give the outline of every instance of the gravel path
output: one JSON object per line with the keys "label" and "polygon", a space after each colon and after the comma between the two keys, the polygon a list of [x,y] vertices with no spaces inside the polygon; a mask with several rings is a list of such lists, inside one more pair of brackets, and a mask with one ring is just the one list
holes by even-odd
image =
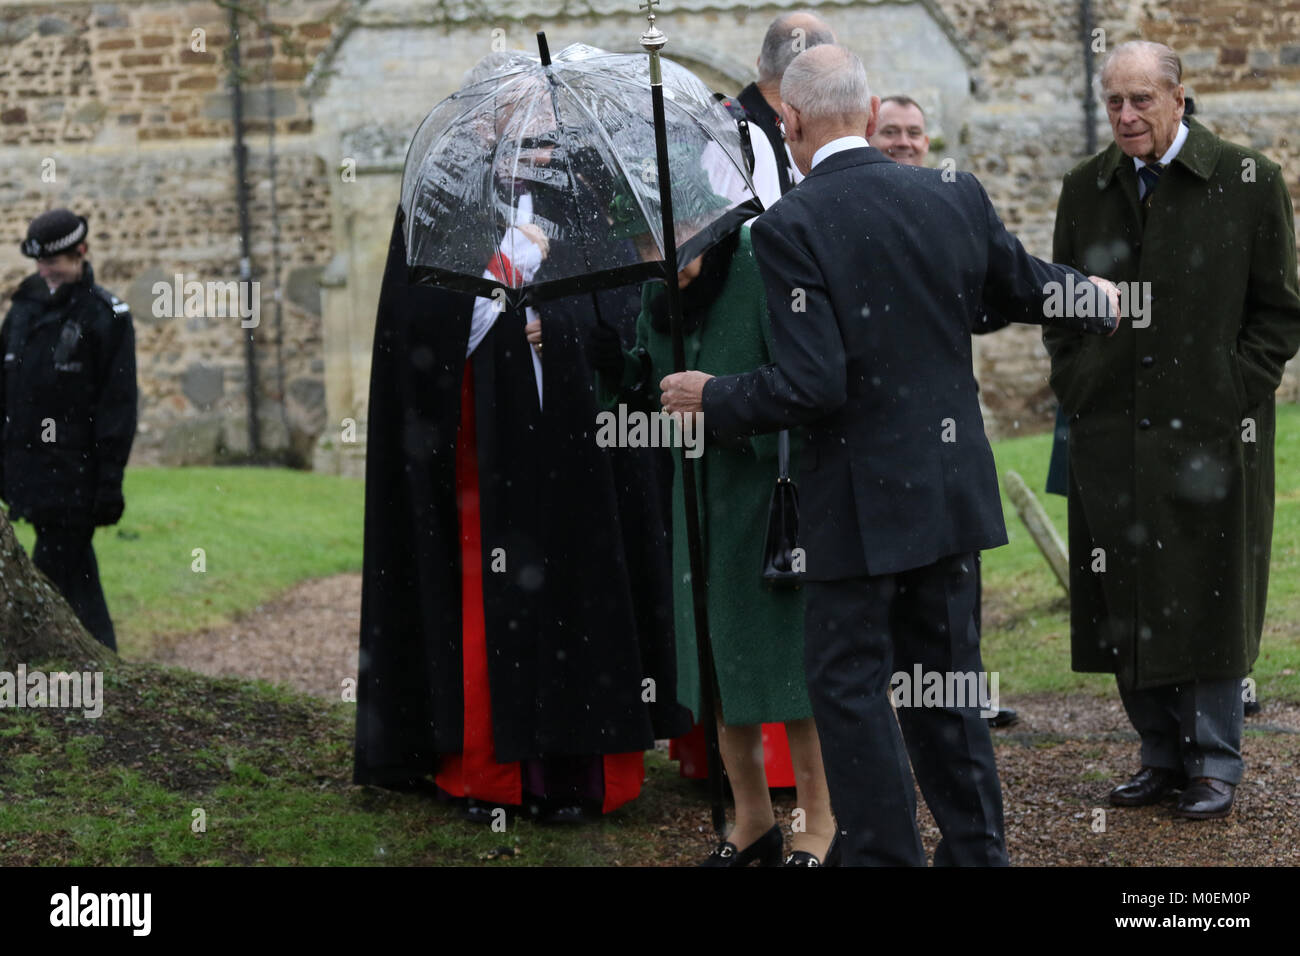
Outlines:
{"label": "gravel path", "polygon": [[[1300,706],[1265,700],[1263,713],[1246,721],[1247,774],[1230,819],[1195,823],[1175,818],[1166,806],[1135,809],[1110,808],[1105,799],[1109,789],[1137,769],[1137,740],[1117,699],[1077,695],[1026,695],[1002,700],[1021,714],[1017,726],[995,731],[1011,861],[1015,864],[1113,866],[1138,865],[1300,865]],[[214,675],[247,677],[282,683],[318,697],[336,697],[345,678],[356,676],[361,577],[352,573],[303,583],[227,627],[167,639],[155,648],[155,661]],[[707,809],[674,812],[663,828],[679,832],[661,862],[690,862],[707,852]],[[920,822],[927,850],[932,852],[938,833],[921,800]],[[788,817],[790,799],[777,797],[777,809]]]}
{"label": "gravel path", "polygon": [[151,660],[157,663],[183,667],[209,676],[236,676],[286,684],[297,690],[320,697],[340,699],[343,679],[357,676],[361,574],[346,574],[302,582],[273,600],[240,617],[233,625],[157,640]]}

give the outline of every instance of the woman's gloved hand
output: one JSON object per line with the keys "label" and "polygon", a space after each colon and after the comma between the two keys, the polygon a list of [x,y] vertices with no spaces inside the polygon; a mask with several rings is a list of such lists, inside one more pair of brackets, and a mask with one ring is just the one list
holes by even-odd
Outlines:
{"label": "woman's gloved hand", "polygon": [[622,380],[625,357],[621,338],[616,329],[604,322],[597,320],[594,325],[588,341],[588,355],[590,364],[595,371],[605,377],[610,384],[616,385]]}

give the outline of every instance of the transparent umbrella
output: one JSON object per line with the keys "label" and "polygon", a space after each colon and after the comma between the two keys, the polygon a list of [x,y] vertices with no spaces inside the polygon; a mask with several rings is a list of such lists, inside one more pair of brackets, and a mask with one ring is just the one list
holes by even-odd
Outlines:
{"label": "transparent umbrella", "polygon": [[[676,270],[762,210],[744,161],[737,123],[697,76],[658,55],[664,39],[650,11],[642,45],[650,54],[613,54],[582,44],[568,45],[552,62],[543,35],[539,33],[539,56],[513,55],[436,106],[418,128],[407,155],[401,192],[411,281],[492,297],[507,307],[658,278],[666,278],[675,369],[684,370],[685,357]],[[693,464],[682,445],[681,466],[701,690],[700,721],[707,739],[712,820],[721,835],[725,818],[697,494]]]}
{"label": "transparent umbrella", "polygon": [[[542,38],[542,55],[513,54],[488,78],[473,82],[435,106],[415,133],[405,162],[402,197],[411,280],[499,298],[513,304],[628,284],[664,274],[665,238],[662,224],[648,61],[644,54],[612,54],[584,44],[571,44],[550,61]],[[662,61],[676,260],[684,264],[761,209],[746,168],[736,123],[700,79],[680,65]],[[550,249],[545,268],[532,273],[507,262],[512,231],[526,225],[544,234]]]}

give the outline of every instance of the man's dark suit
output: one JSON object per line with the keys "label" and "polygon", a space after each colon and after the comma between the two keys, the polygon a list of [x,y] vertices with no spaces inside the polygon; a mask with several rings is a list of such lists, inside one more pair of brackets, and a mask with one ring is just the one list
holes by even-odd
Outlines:
{"label": "man's dark suit", "polygon": [[[896,723],[888,697],[891,673],[921,667],[941,674],[983,672],[975,623],[975,554],[1007,542],[994,464],[979,409],[969,339],[986,307],[1007,320],[1042,324],[1051,282],[1087,282],[1082,274],[1032,258],[1005,228],[975,177],[896,164],[876,149],[863,146],[830,155],[751,227],[771,314],[776,363],[748,374],[711,378],[703,390],[704,422],[711,435],[726,438],[806,424],[799,541],[807,560],[806,670],[834,808],[845,841],[846,864],[924,864],[906,753],[943,835],[935,863],[982,865],[1006,863],[1001,798],[991,741],[978,707],[899,707]],[[1065,319],[1073,328],[1106,333],[1116,322],[1108,314],[1096,319]]]}

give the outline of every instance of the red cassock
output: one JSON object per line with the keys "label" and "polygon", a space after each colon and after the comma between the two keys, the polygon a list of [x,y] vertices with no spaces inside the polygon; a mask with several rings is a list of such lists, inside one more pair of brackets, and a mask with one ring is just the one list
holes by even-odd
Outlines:
{"label": "red cassock", "polygon": [[[481,533],[475,421],[475,400],[471,363],[467,362],[462,384],[461,413],[456,452],[456,487],[461,540],[464,725],[463,751],[459,754],[443,754],[435,782],[452,796],[472,798],[480,802],[516,806],[523,804],[525,769],[521,762],[499,763],[494,758],[493,735],[483,595]],[[599,758],[603,779],[602,813],[607,813],[639,796],[644,773],[643,752],[606,754]]]}

